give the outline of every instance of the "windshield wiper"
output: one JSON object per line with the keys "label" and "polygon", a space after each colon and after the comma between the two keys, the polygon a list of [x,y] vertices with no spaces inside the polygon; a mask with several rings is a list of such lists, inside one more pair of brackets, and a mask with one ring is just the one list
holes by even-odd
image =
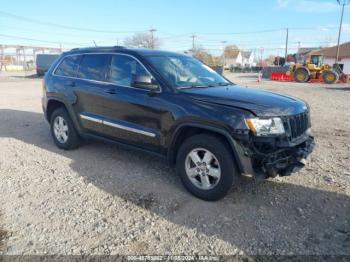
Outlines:
{"label": "windshield wiper", "polygon": [[189,86],[181,86],[176,88],[180,89],[184,89],[197,88],[204,88],[211,87],[215,87],[215,85],[199,85],[193,84]]}
{"label": "windshield wiper", "polygon": [[216,85],[221,86],[225,86],[232,85],[230,83],[226,82],[221,82]]}

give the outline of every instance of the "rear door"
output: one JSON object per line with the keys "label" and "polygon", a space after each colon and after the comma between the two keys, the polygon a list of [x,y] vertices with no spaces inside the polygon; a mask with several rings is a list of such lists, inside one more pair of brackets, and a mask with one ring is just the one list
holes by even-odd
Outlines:
{"label": "rear door", "polygon": [[103,134],[106,132],[105,127],[102,123],[102,119],[108,110],[106,106],[106,101],[110,96],[110,83],[107,82],[110,66],[111,54],[84,54],[78,67],[76,79],[72,79],[69,84],[71,85],[77,98],[77,100],[74,106],[80,120],[82,127],[88,131],[94,133]]}

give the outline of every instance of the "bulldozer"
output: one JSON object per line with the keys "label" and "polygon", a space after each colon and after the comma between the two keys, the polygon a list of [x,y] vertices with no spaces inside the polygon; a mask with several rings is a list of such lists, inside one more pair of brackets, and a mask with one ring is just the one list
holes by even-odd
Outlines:
{"label": "bulldozer", "polygon": [[310,60],[302,64],[294,64],[290,66],[289,71],[290,75],[296,82],[303,83],[307,82],[312,79],[322,80],[328,84],[332,84],[336,83],[343,74],[341,68],[337,64],[332,67],[329,65],[323,63],[323,56],[319,55],[311,55]]}

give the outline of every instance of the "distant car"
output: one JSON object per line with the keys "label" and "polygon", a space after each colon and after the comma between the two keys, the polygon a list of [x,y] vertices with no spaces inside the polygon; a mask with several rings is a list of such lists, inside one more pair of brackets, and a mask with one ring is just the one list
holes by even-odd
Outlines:
{"label": "distant car", "polygon": [[37,54],[36,59],[36,71],[38,76],[43,76],[48,70],[53,62],[61,55],[57,54]]}

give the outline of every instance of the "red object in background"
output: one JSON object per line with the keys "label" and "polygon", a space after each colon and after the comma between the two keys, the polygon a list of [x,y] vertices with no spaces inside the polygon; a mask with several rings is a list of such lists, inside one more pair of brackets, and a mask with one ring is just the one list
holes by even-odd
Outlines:
{"label": "red object in background", "polygon": [[285,81],[293,81],[292,77],[291,76],[286,73],[288,72],[271,72],[270,79],[270,80]]}

